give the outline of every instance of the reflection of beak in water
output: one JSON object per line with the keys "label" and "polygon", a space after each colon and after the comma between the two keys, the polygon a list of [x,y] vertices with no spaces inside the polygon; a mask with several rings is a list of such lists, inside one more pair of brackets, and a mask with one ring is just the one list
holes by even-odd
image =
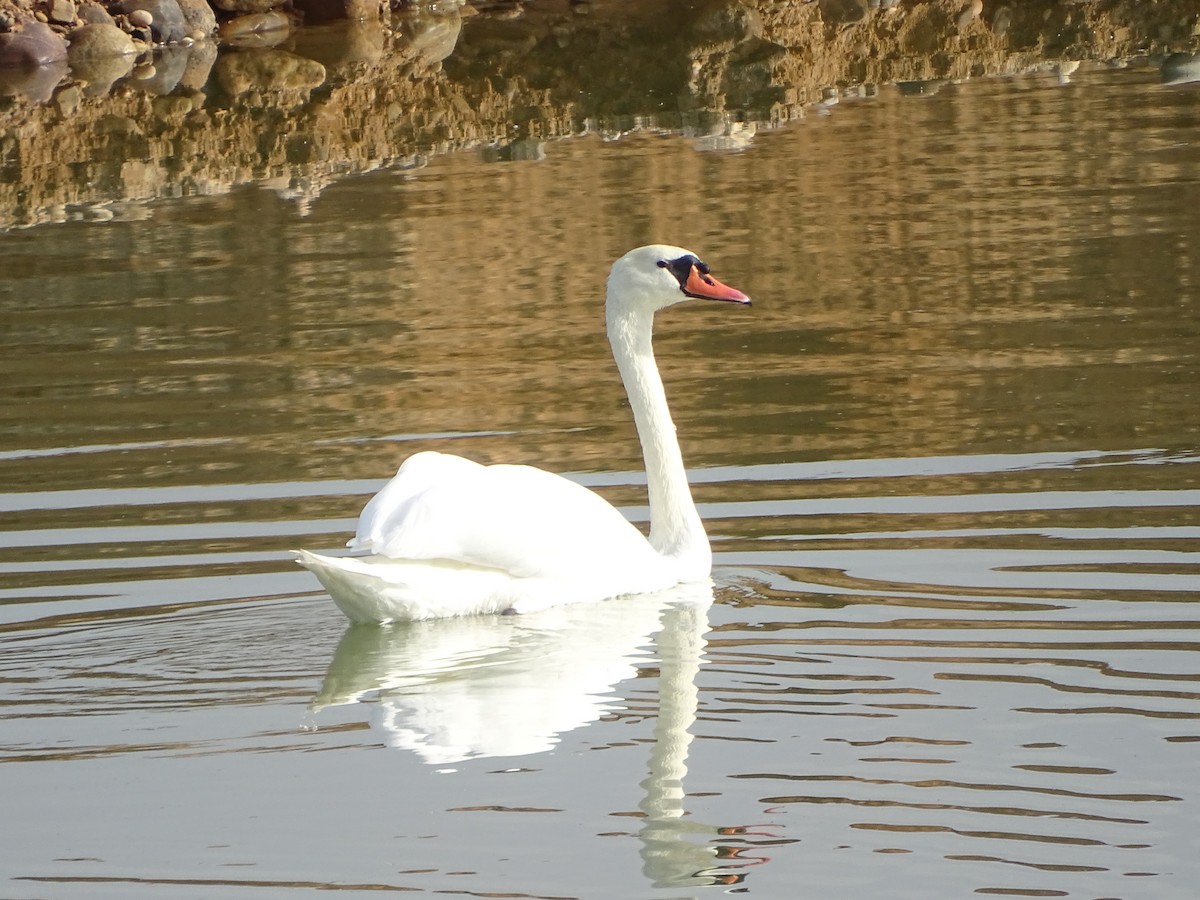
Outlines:
{"label": "reflection of beak in water", "polygon": [[597,720],[613,707],[613,687],[659,660],[659,708],[640,810],[643,816],[639,837],[644,874],[655,887],[739,883],[746,875],[738,871],[769,860],[749,853],[785,840],[748,841],[745,836],[765,834],[747,827],[711,827],[685,817],[683,779],[698,706],[697,676],[702,662],[713,588],[708,582],[679,586],[659,593],[553,608],[531,614],[420,621],[385,627],[353,625],[347,629],[328,668],[322,688],[311,704],[314,711],[378,696],[371,718],[387,745],[413,751],[428,763],[443,764],[479,757],[527,755],[551,750],[562,734]]}

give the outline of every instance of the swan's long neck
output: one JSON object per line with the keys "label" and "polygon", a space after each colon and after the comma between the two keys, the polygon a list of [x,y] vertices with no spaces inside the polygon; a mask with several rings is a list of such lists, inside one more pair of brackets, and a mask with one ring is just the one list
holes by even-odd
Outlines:
{"label": "swan's long neck", "polygon": [[651,520],[650,543],[654,549],[680,566],[680,578],[687,579],[708,577],[711,567],[711,551],[703,525],[692,498],[678,441],[652,348],[653,311],[625,306],[610,299],[607,308],[607,326],[609,339],[632,409],[643,452],[647,477]]}

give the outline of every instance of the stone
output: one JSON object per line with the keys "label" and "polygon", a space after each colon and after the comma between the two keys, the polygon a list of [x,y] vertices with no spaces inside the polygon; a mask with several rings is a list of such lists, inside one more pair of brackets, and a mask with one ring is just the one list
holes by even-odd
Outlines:
{"label": "stone", "polygon": [[87,24],[73,31],[70,36],[70,45],[68,51],[68,58],[73,68],[82,61],[99,57],[135,55],[137,51],[133,41],[124,31],[112,24]]}
{"label": "stone", "polygon": [[51,22],[64,25],[73,25],[77,17],[77,9],[73,0],[50,0],[48,7],[48,17]]}
{"label": "stone", "polygon": [[78,18],[86,24],[102,24],[115,25],[115,22],[111,15],[99,4],[94,2],[85,2],[79,6],[77,12]]}
{"label": "stone", "polygon": [[36,68],[66,61],[67,47],[64,39],[50,29],[49,25],[39,22],[27,22],[21,30],[0,34],[0,68]]}
{"label": "stone", "polygon": [[225,12],[230,12],[242,14],[250,13],[265,12],[281,4],[281,0],[212,0],[213,6]]}
{"label": "stone", "polygon": [[215,14],[207,0],[176,0],[187,23],[189,36],[198,41],[216,32],[217,24]]}
{"label": "stone", "polygon": [[150,14],[152,18],[151,31],[155,40],[160,43],[177,43],[187,36],[190,29],[177,0],[121,0],[120,7],[128,16],[140,10]]}
{"label": "stone", "polygon": [[148,10],[142,9],[136,9],[129,13],[128,17],[131,24],[138,27],[149,27],[153,25],[153,15]]}

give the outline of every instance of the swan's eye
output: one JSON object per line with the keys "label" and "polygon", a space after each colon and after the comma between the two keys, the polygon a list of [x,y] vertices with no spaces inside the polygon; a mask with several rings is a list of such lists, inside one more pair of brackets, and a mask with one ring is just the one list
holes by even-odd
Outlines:
{"label": "swan's eye", "polygon": [[681,289],[686,293],[686,284],[694,269],[707,273],[708,269],[698,258],[689,254],[676,259],[666,260],[660,260],[657,265],[670,271],[679,283]]}

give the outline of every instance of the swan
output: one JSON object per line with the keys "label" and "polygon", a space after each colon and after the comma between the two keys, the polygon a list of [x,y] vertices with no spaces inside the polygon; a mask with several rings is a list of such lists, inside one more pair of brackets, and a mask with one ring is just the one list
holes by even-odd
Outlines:
{"label": "swan", "polygon": [[606,322],[608,339],[633,412],[646,468],[651,521],[649,539],[595,492],[564,477],[530,466],[501,464],[485,466],[462,457],[431,451],[414,454],[364,507],[349,547],[363,555],[333,557],[299,549],[296,560],[312,572],[351,621],[380,623],[494,613],[526,613],[563,603],[593,601],[662,590],[677,584],[709,579],[712,551],[689,489],[681,453],[652,348],[653,313],[691,298],[749,305],[749,296],[716,280],[699,256],[678,246],[650,245],[631,250],[613,264],[607,283]]}

